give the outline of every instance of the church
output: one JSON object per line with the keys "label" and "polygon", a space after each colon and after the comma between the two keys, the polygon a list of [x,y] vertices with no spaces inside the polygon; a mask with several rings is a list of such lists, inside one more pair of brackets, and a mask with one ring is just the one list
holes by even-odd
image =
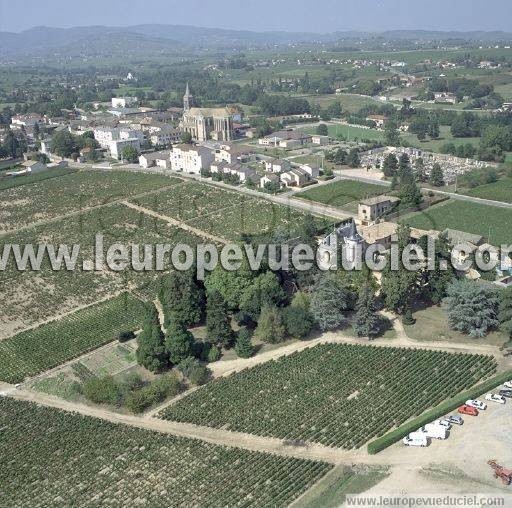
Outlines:
{"label": "church", "polygon": [[184,111],[180,126],[181,131],[190,133],[193,139],[200,142],[210,139],[218,141],[230,141],[234,138],[233,121],[229,108],[201,108],[195,107],[195,102],[194,97],[190,92],[189,86],[187,82],[185,94],[183,98]]}

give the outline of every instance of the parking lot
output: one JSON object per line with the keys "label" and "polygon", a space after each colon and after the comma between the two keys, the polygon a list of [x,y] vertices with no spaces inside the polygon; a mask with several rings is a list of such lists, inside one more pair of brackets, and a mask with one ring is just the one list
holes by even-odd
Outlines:
{"label": "parking lot", "polygon": [[[399,442],[380,453],[391,463],[391,475],[372,489],[373,493],[379,493],[399,495],[406,493],[443,493],[447,494],[484,493],[506,493],[512,497],[512,486],[505,487],[499,479],[495,479],[487,460],[496,459],[498,463],[508,468],[512,468],[512,399],[508,399],[505,405],[487,401],[489,406],[476,417],[463,415],[464,422],[463,426],[453,425],[449,437],[445,440],[432,439],[428,448],[408,447]],[[479,400],[485,400],[483,395]]]}

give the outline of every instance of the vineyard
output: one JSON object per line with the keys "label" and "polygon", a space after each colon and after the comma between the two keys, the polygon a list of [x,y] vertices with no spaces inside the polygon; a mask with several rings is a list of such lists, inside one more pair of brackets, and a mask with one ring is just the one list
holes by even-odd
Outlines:
{"label": "vineyard", "polygon": [[156,277],[156,273],[125,271],[121,272],[103,271],[85,271],[81,269],[83,259],[92,259],[92,250],[95,234],[103,234],[105,247],[118,242],[125,244],[153,244],[161,243],[173,246],[179,243],[186,243],[193,246],[200,241],[197,237],[183,230],[133,210],[120,204],[114,204],[46,224],[4,235],[0,240],[0,253],[2,244],[17,244],[21,245],[46,243],[54,245],[65,244],[70,246],[75,243],[80,245],[80,254],[77,268],[73,271],[62,270],[54,271],[46,259],[43,263],[41,271],[35,272],[31,271],[21,272],[17,270],[12,260],[5,271],[0,271],[0,290],[4,296],[3,305],[0,311],[0,336],[7,336],[34,323],[72,309],[77,306],[91,303],[121,290],[128,284],[138,287],[146,284]]}
{"label": "vineyard", "polygon": [[370,439],[376,437],[476,383],[496,371],[496,360],[490,356],[384,347],[334,344],[324,344],[298,352],[212,382],[173,404],[159,416],[166,419],[284,439],[297,439],[350,449],[360,447]]}
{"label": "vineyard", "polygon": [[122,198],[178,184],[182,180],[156,175],[145,175],[128,172],[80,171],[55,178],[40,180],[30,184],[14,187],[0,191],[0,231],[6,231],[25,226],[35,221],[51,219],[60,216],[64,216],[69,212],[78,211],[88,207],[100,205]]}
{"label": "vineyard", "polygon": [[52,368],[111,341],[115,340],[121,331],[139,329],[145,316],[143,302],[126,293],[118,297],[74,313],[64,318],[0,341],[0,380],[12,383],[20,382],[27,376],[31,376]]}
{"label": "vineyard", "polygon": [[37,406],[33,404],[2,398],[0,402],[0,442],[4,459],[0,473],[0,506],[109,506],[122,507],[139,505],[177,507],[207,506],[212,507],[242,506],[247,507],[286,507],[332,468],[329,464],[213,445],[201,441],[177,437],[111,423],[97,419]]}
{"label": "vineyard", "polygon": [[238,192],[223,189],[210,185],[193,182],[187,182],[179,186],[175,186],[157,193],[132,200],[135,203],[164,215],[180,220],[185,221],[214,212],[221,209],[235,206],[248,199],[242,194]]}

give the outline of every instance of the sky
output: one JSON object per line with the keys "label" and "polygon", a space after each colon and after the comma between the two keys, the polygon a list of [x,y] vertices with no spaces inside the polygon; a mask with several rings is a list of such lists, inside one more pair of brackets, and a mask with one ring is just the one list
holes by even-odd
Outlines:
{"label": "sky", "polygon": [[261,31],[283,30],[288,31],[304,31],[324,33],[340,30],[381,31],[393,29],[414,29],[459,31],[478,30],[492,31],[497,30],[512,31],[512,0],[143,0],[0,0],[0,31],[18,32],[36,26],[68,27],[94,25],[121,26],[150,23],[169,24],[180,24],[209,27]]}

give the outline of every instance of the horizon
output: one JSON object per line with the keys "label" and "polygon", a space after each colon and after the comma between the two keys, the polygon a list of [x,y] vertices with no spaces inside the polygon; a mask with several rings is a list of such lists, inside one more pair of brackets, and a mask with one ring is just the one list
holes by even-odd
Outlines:
{"label": "horizon", "polygon": [[117,28],[152,24],[192,26],[196,27],[259,32],[305,32],[323,34],[349,31],[376,33],[395,30],[469,32],[512,31],[512,6],[508,0],[496,0],[491,10],[479,0],[453,0],[448,4],[442,0],[432,0],[427,7],[418,0],[345,0],[341,2],[334,0],[319,0],[314,11],[306,0],[283,0],[277,4],[269,0],[248,0],[242,5],[235,0],[223,0],[214,6],[201,0],[190,0],[186,6],[176,0],[151,0],[142,11],[138,3],[115,0],[107,3],[91,0],[85,5],[73,5],[72,9],[65,0],[54,0],[43,4],[34,0],[22,0],[14,4],[7,0],[0,0],[0,31],[17,33],[40,27],[69,29],[81,27],[98,26]]}

